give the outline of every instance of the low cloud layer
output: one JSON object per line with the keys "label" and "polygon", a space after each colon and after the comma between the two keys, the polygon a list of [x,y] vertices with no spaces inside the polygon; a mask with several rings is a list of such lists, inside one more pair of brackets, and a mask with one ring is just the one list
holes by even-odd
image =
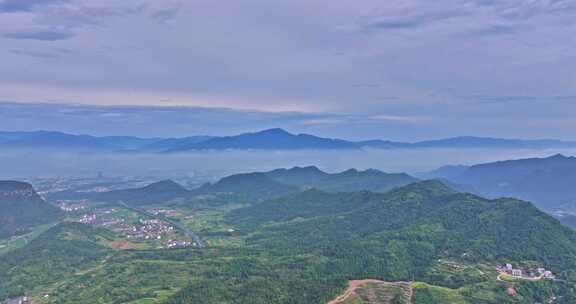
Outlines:
{"label": "low cloud layer", "polygon": [[[135,135],[145,137],[181,137],[195,135],[230,135],[272,128],[281,127],[295,133],[307,133],[322,136],[354,140],[377,139],[404,141],[413,141],[467,135],[535,139],[541,138],[575,139],[572,131],[576,126],[572,111],[566,111],[571,105],[571,99],[545,97],[526,101],[525,97],[510,97],[506,100],[497,100],[476,98],[467,103],[455,104],[451,103],[414,107],[410,106],[390,107],[388,111],[358,114],[330,112],[314,113],[292,112],[268,112],[253,110],[239,110],[227,108],[187,107],[177,106],[97,106],[35,103],[0,103],[0,119],[3,130],[26,131],[42,130],[61,131],[77,134],[106,135]],[[42,57],[51,54],[27,54]]]}
{"label": "low cloud layer", "polygon": [[56,4],[62,4],[68,1],[66,0],[4,0],[0,2],[0,12],[8,13],[25,12],[31,12],[35,9],[39,7]]}
{"label": "low cloud layer", "polygon": [[48,41],[53,41],[64,40],[72,38],[74,35],[73,33],[61,31],[22,31],[20,32],[14,32],[4,33],[4,37],[11,39],[31,40]]}

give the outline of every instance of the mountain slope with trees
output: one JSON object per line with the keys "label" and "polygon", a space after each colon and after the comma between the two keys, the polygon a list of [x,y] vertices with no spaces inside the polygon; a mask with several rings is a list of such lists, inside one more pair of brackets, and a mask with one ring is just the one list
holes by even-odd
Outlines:
{"label": "mountain slope with trees", "polygon": [[[456,192],[438,181],[426,181],[412,184],[383,193],[364,191],[343,193],[327,192],[313,189],[266,201],[257,201],[247,207],[232,210],[224,219],[244,240],[243,245],[165,250],[116,250],[102,246],[110,236],[104,231],[79,224],[65,224],[55,227],[24,247],[0,257],[0,271],[6,274],[0,284],[0,299],[29,292],[34,296],[49,291],[51,301],[62,304],[75,303],[125,303],[154,302],[170,304],[197,303],[281,304],[326,303],[344,291],[349,280],[376,279],[389,282],[413,281],[414,302],[418,304],[437,303],[452,299],[464,304],[512,304],[546,302],[555,296],[558,304],[574,303],[576,276],[576,233],[526,202],[513,199],[489,200],[470,194]],[[495,265],[502,263],[532,263],[553,270],[560,281],[522,282],[513,283],[518,294],[512,298],[506,291],[508,284],[496,281]]]}
{"label": "mountain slope with trees", "polygon": [[565,204],[576,203],[576,157],[569,157],[559,154],[545,158],[535,158],[512,160],[481,164],[462,169],[459,173],[442,176],[455,183],[471,186],[474,192],[487,197],[515,197],[530,201],[545,210],[551,210]]}
{"label": "mountain slope with trees", "polygon": [[456,192],[438,181],[426,181],[413,184],[381,194],[377,193],[334,194],[317,192],[308,192],[283,199],[264,202],[247,208],[233,211],[230,215],[231,221],[256,234],[251,237],[253,243],[272,248],[315,249],[330,255],[358,255],[388,256],[390,261],[397,260],[402,270],[396,274],[393,267],[388,274],[398,279],[409,279],[408,275],[419,274],[426,264],[441,258],[453,258],[472,262],[514,260],[532,260],[541,262],[560,272],[570,269],[570,276],[576,275],[576,233],[560,224],[558,220],[540,211],[530,203],[513,199],[489,200],[470,194]]}

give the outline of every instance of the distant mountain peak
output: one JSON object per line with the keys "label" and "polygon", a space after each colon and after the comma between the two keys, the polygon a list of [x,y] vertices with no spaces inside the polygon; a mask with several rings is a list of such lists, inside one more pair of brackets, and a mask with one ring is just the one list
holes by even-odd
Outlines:
{"label": "distant mountain peak", "polygon": [[317,167],[315,166],[302,166],[304,167],[298,166],[296,166],[289,169],[286,169],[286,171],[290,171],[294,172],[298,171],[303,172],[312,172],[325,173]]}
{"label": "distant mountain peak", "polygon": [[295,135],[281,128],[270,128],[272,129],[267,129],[257,132],[251,134],[257,134],[264,135],[262,134],[275,135],[288,135],[293,136]]}
{"label": "distant mountain peak", "polygon": [[356,174],[358,174],[360,171],[354,168],[350,168],[352,169],[349,169],[340,173],[343,175]]}
{"label": "distant mountain peak", "polygon": [[149,185],[145,187],[146,190],[155,191],[188,191],[183,186],[177,183],[172,180],[164,180],[157,182]]}
{"label": "distant mountain peak", "polygon": [[556,154],[552,156],[548,157],[548,159],[552,159],[563,160],[572,159],[573,157],[566,156],[560,153],[559,153],[557,154]]}

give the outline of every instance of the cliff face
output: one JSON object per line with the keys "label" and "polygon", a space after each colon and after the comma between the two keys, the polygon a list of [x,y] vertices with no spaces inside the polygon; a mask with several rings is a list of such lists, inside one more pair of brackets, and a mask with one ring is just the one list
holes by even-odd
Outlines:
{"label": "cliff face", "polygon": [[47,203],[41,198],[30,184],[16,181],[0,181],[0,238],[4,238],[25,233],[29,231],[36,226],[54,221],[59,217],[61,211]]}
{"label": "cliff face", "polygon": [[0,181],[0,202],[6,202],[22,200],[30,200],[41,199],[34,189],[32,185],[27,183],[15,181]]}

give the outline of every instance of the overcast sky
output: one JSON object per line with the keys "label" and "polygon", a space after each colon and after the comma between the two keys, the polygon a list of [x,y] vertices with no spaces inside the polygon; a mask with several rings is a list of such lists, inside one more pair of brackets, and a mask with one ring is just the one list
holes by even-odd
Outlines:
{"label": "overcast sky", "polygon": [[463,135],[575,139],[576,89],[576,0],[338,0],[122,0],[0,0],[0,129],[9,130],[45,129],[97,134],[171,135],[226,134],[271,127],[283,127],[293,131],[348,138],[377,138],[407,140]]}

